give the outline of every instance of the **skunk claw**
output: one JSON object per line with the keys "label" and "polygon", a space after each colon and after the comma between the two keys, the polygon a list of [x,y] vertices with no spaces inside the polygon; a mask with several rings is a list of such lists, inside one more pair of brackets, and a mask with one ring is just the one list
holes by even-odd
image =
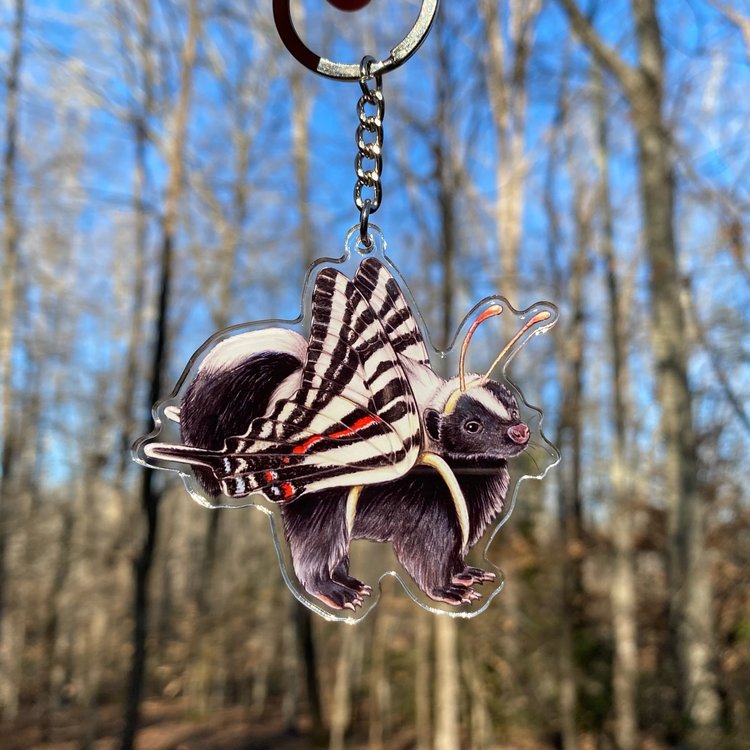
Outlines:
{"label": "skunk claw", "polygon": [[470,587],[476,582],[474,578],[470,575],[466,573],[462,573],[455,575],[452,579],[452,584],[455,586],[466,587]]}
{"label": "skunk claw", "polygon": [[469,604],[482,596],[469,587],[456,585],[436,588],[427,593],[433,599],[453,605]]}
{"label": "skunk claw", "polygon": [[464,579],[467,577],[471,579],[473,584],[481,584],[485,582],[494,582],[497,578],[496,574],[477,567],[467,566],[457,577]]}
{"label": "skunk claw", "polygon": [[307,591],[333,609],[347,609],[354,611],[363,605],[363,599],[358,591],[334,580],[333,579],[318,582],[315,586]]}

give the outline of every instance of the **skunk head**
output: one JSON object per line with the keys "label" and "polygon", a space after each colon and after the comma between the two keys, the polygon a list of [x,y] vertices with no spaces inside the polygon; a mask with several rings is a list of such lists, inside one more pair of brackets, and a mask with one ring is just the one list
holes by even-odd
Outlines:
{"label": "skunk head", "polygon": [[424,413],[425,430],[434,444],[435,451],[449,458],[479,462],[483,459],[507,459],[518,455],[526,449],[531,434],[527,425],[521,421],[516,399],[506,386],[491,380],[487,380],[480,383],[472,383],[466,391],[455,390],[441,409],[427,408]]}

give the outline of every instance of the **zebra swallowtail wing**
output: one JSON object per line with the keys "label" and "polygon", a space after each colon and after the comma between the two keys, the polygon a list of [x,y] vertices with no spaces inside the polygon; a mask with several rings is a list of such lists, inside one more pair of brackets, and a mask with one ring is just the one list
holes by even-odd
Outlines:
{"label": "zebra swallowtail wing", "polygon": [[413,367],[429,367],[429,357],[417,324],[396,281],[378,260],[366,259],[351,280],[338,271],[328,268],[318,274],[313,292],[311,332],[299,389],[289,398],[276,401],[269,415],[254,419],[242,435],[229,436],[220,450],[152,443],[145,448],[148,456],[211,469],[226,496],[239,498],[259,491],[274,501],[290,502],[304,493],[334,487],[347,487],[387,482],[405,475],[416,463],[423,442],[417,403],[403,363],[407,358]]}

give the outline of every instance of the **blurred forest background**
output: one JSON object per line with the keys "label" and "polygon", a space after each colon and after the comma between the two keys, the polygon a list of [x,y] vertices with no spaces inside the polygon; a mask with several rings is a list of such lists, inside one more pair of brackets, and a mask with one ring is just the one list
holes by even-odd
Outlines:
{"label": "blurred forest background", "polygon": [[[191,502],[175,475],[146,471],[130,462],[130,442],[150,427],[150,404],[172,388],[189,356],[215,330],[233,323],[297,314],[302,278],[312,258],[339,254],[346,231],[358,219],[351,198],[358,85],[320,79],[294,61],[277,39],[269,0],[8,0],[0,4],[1,241],[0,360],[0,748],[235,750],[255,748],[577,749],[750,748],[750,249],[750,4],[745,0],[471,0],[444,3],[429,40],[406,66],[386,76],[384,205],[376,217],[439,345],[444,345],[474,301],[495,290],[521,308],[546,297],[559,305],[562,320],[552,333],[531,343],[510,374],[545,412],[545,430],[564,460],[543,482],[524,482],[516,509],[490,550],[508,583],[486,613],[470,622],[426,615],[390,580],[375,612],[355,628],[310,617],[282,583],[265,516],[253,510],[209,511]],[[419,1],[375,0],[365,11],[345,15],[320,0],[294,3],[295,18],[312,48],[338,60],[384,55],[414,22]]]}

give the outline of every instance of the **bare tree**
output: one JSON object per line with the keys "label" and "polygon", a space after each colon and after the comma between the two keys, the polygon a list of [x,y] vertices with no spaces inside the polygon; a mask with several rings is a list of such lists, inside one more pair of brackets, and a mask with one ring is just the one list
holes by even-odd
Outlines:
{"label": "bare tree", "polygon": [[[300,66],[296,64],[292,70],[290,83],[291,93],[291,128],[292,154],[297,194],[299,198],[299,241],[302,252],[302,268],[308,268],[317,256],[311,208],[310,175],[310,158],[309,123],[312,101],[306,79],[310,74]],[[295,2],[297,10],[297,25],[304,28],[303,13],[303,3]]]}
{"label": "bare tree", "polygon": [[336,670],[334,680],[330,713],[330,727],[329,750],[342,750],[346,747],[345,738],[351,720],[352,710],[351,690],[352,664],[354,641],[357,635],[352,627],[346,627],[340,641],[340,649],[336,663]]}
{"label": "bare tree", "polygon": [[[442,21],[438,23],[438,68],[436,124],[439,134],[434,143],[435,176],[437,192],[437,212],[440,230],[439,262],[441,270],[440,300],[441,304],[440,339],[444,348],[451,341],[456,323],[456,302],[458,241],[456,215],[457,175],[450,154],[450,146],[453,136],[451,114],[451,92],[448,87],[450,62],[448,55],[450,29]],[[435,708],[434,746],[436,750],[456,750],[460,747],[459,694],[460,672],[458,662],[458,630],[456,621],[444,615],[435,622],[434,634],[436,691]]]}
{"label": "bare tree", "polygon": [[[311,102],[303,84],[303,72],[299,66],[295,66],[291,82],[292,105],[291,118],[292,147],[299,217],[299,236],[302,264],[303,268],[308,268],[315,258],[316,252],[311,206],[311,200],[309,179],[310,169],[310,152],[308,118],[311,107]],[[323,733],[323,721],[318,676],[317,649],[313,633],[311,612],[305,607],[299,605],[295,610],[296,629],[308,696],[309,707],[313,721],[315,734],[320,737]],[[298,3],[299,10],[303,4]]]}
{"label": "bare tree", "polygon": [[742,14],[739,10],[728,3],[721,0],[707,0],[710,4],[717,8],[738,31],[741,35],[747,56],[750,60],[750,16]]}
{"label": "bare tree", "polygon": [[[560,709],[564,750],[574,750],[579,746],[576,720],[579,686],[578,665],[575,656],[575,643],[583,623],[583,550],[584,534],[582,468],[583,464],[584,376],[585,354],[585,286],[589,261],[588,257],[591,238],[591,203],[586,185],[581,178],[581,165],[576,163],[573,148],[569,145],[567,154],[574,187],[574,247],[570,277],[570,319],[566,327],[558,333],[563,360],[562,387],[563,394],[558,428],[561,451],[568,456],[560,483],[559,514],[561,549],[562,596],[560,654]],[[567,130],[576,126],[568,120],[563,127]]]}
{"label": "bare tree", "polygon": [[668,508],[669,545],[670,623],[676,646],[677,679],[679,707],[686,724],[708,730],[718,726],[720,707],[712,665],[713,641],[710,570],[705,558],[705,509],[699,490],[696,436],[693,420],[693,400],[688,381],[689,342],[684,335],[685,317],[681,302],[681,285],[674,229],[674,172],[670,128],[664,113],[665,85],[665,59],[661,30],[654,0],[631,0],[638,45],[638,66],[632,66],[604,41],[573,0],[560,0],[573,28],[601,66],[616,78],[629,104],[638,143],[640,190],[645,250],[648,263],[651,304],[651,335],[655,364],[658,402],[661,408],[661,434],[665,455],[664,497]]}
{"label": "bare tree", "polygon": [[[136,41],[137,49],[125,49],[126,56],[139,59],[127,59],[126,63],[130,69],[131,83],[139,99],[134,105],[131,117],[131,125],[135,151],[133,178],[134,241],[132,303],[130,311],[130,326],[123,375],[123,386],[120,401],[120,417],[121,431],[117,484],[122,487],[130,462],[129,450],[137,425],[134,410],[134,402],[139,370],[139,354],[141,349],[146,279],[146,255],[149,212],[146,201],[146,192],[148,180],[147,149],[150,141],[149,130],[149,118],[153,115],[154,101],[154,82],[153,41],[150,0],[140,0],[131,6],[136,19],[137,37]],[[128,5],[119,1],[115,7],[120,19],[120,32],[124,38]]]}
{"label": "bare tree", "polygon": [[7,628],[12,627],[6,611],[6,583],[8,576],[6,565],[7,536],[10,529],[10,479],[14,455],[14,405],[12,377],[12,363],[17,296],[17,278],[19,242],[19,221],[16,207],[18,130],[18,106],[24,30],[25,26],[25,0],[16,0],[12,36],[12,50],[6,76],[5,127],[5,144],[3,156],[2,200],[3,220],[3,276],[0,306],[0,407],[2,414],[0,442],[0,710],[4,713],[15,710],[8,703],[9,695],[14,693],[11,685],[5,683],[9,674],[5,664],[9,655],[6,651],[12,640]]}
{"label": "bare tree", "polygon": [[595,63],[592,68],[592,78],[597,136],[596,160],[600,175],[598,202],[601,219],[601,251],[606,267],[606,283],[609,305],[609,334],[612,352],[612,408],[614,424],[614,440],[611,471],[612,493],[611,525],[614,547],[614,560],[611,602],[615,654],[613,668],[613,681],[615,724],[615,737],[619,750],[635,750],[638,744],[637,705],[637,684],[636,595],[634,561],[632,487],[628,477],[635,467],[628,465],[626,453],[628,416],[627,391],[628,380],[627,355],[624,332],[627,309],[623,304],[614,246],[614,223],[610,192],[609,147],[607,114],[608,104],[601,67]]}
{"label": "bare tree", "polygon": [[389,745],[390,724],[390,682],[388,672],[388,646],[391,635],[390,630],[390,618],[387,612],[380,610],[375,613],[370,644],[371,656],[371,663],[369,679],[369,704],[370,708],[368,732],[368,750],[383,750]]}
{"label": "bare tree", "polygon": [[525,149],[525,133],[528,99],[526,75],[533,44],[534,26],[542,4],[537,0],[530,2],[515,0],[505,3],[498,3],[491,0],[481,0],[480,7],[485,26],[488,58],[487,63],[487,88],[495,129],[496,159],[494,221],[504,291],[511,300],[516,300],[518,281],[518,264],[523,220],[524,188],[528,167]]}
{"label": "bare tree", "polygon": [[435,727],[434,746],[435,750],[458,750],[460,746],[459,694],[460,676],[457,654],[458,646],[458,630],[456,621],[445,615],[436,620],[434,645],[435,649]]}
{"label": "bare tree", "polygon": [[[173,131],[167,161],[167,182],[163,210],[157,310],[155,333],[150,371],[149,407],[158,400],[162,392],[162,379],[166,358],[169,307],[172,276],[172,258],[177,228],[179,202],[183,187],[184,153],[197,48],[201,25],[197,0],[190,0],[188,11],[188,25],[181,52],[180,82],[174,112]],[[133,656],[128,690],[125,720],[120,750],[132,750],[138,725],[141,696],[145,672],[146,656],[146,641],[149,607],[149,582],[156,544],[161,493],[154,484],[154,472],[143,471],[140,491],[142,508],[146,522],[146,533],[142,547],[134,566],[134,583],[135,587],[134,608]]]}
{"label": "bare tree", "polygon": [[415,717],[416,731],[416,744],[417,750],[428,750],[431,746],[431,723],[430,708],[431,662],[430,658],[432,634],[433,629],[430,615],[423,611],[417,611],[414,618],[414,642],[415,661],[414,684]]}

